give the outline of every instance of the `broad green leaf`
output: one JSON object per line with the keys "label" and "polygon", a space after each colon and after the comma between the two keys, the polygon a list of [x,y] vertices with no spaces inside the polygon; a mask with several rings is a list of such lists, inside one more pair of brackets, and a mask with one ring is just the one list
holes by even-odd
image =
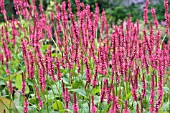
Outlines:
{"label": "broad green leaf", "polygon": [[78,75],[77,70],[73,70],[75,71],[72,71],[72,75],[73,77],[77,77]]}
{"label": "broad green leaf", "polygon": [[71,89],[70,91],[76,92],[78,94],[82,96],[86,97],[86,91],[85,93],[84,89]]}
{"label": "broad green leaf", "polygon": [[78,81],[77,79],[72,85],[72,88],[75,89],[84,87],[83,81],[81,80]]}
{"label": "broad green leaf", "polygon": [[37,102],[35,98],[30,98],[29,101],[31,103],[36,103]]}
{"label": "broad green leaf", "polygon": [[132,93],[130,92],[126,95],[125,100],[129,99],[132,95]]}
{"label": "broad green leaf", "polygon": [[165,104],[164,102],[161,108],[161,110],[166,111],[169,109],[170,111],[169,105],[170,107],[170,102],[166,102]]}
{"label": "broad green leaf", "polygon": [[16,108],[15,104],[10,100],[4,97],[0,97],[0,113],[10,113],[10,110],[14,112],[12,113],[19,113],[17,109]]}
{"label": "broad green leaf", "polygon": [[165,92],[169,94],[170,96],[170,89],[167,87],[163,87],[164,91]]}
{"label": "broad green leaf", "polygon": [[22,95],[22,94],[18,92],[15,92],[14,95],[14,102],[16,106],[19,106],[20,105],[22,100],[21,101]]}
{"label": "broad green leaf", "polygon": [[16,86],[20,91],[22,88],[22,76],[23,75],[20,74],[16,75],[15,87]]}
{"label": "broad green leaf", "polygon": [[78,76],[77,67],[77,65],[75,63],[72,70],[71,70],[73,78],[74,77]]}
{"label": "broad green leaf", "polygon": [[105,111],[107,107],[107,102],[105,101],[101,103],[100,102],[100,106],[99,109],[102,110],[102,113],[107,113]]}
{"label": "broad green leaf", "polygon": [[23,107],[21,106],[16,106],[16,107],[18,111],[18,113],[23,113]]}
{"label": "broad green leaf", "polygon": [[94,88],[92,91],[92,95],[95,95],[96,93],[100,93],[100,88],[98,87]]}
{"label": "broad green leaf", "polygon": [[106,109],[101,112],[103,113],[108,113],[110,107],[109,103],[106,107]]}
{"label": "broad green leaf", "polygon": [[81,109],[81,112],[84,113],[89,113],[89,107],[87,102],[86,101],[83,105],[83,109]]}
{"label": "broad green leaf", "polygon": [[42,50],[47,50],[48,49],[50,45],[46,44],[47,45],[42,45],[42,49],[41,47]]}
{"label": "broad green leaf", "polygon": [[3,85],[5,85],[5,82],[4,81],[0,81],[0,86]]}
{"label": "broad green leaf", "polygon": [[5,81],[12,80],[14,80],[12,79],[16,76],[14,74],[10,74],[12,75],[6,77],[5,80]]}
{"label": "broad green leaf", "polygon": [[64,105],[63,104],[60,100],[56,100],[52,105],[53,109],[58,110],[59,111],[64,109]]}
{"label": "broad green leaf", "polygon": [[[17,89],[22,90],[22,76],[23,75],[20,74],[16,75],[16,79],[15,84],[16,88],[19,88]],[[26,94],[29,93],[29,88],[27,84],[26,87],[25,92]]]}
{"label": "broad green leaf", "polygon": [[153,71],[152,67],[149,67],[149,70],[152,75]]}
{"label": "broad green leaf", "polygon": [[63,77],[63,81],[65,84],[69,84],[69,78],[65,77]]}
{"label": "broad green leaf", "polygon": [[29,106],[28,109],[29,113],[39,113],[37,112],[36,111],[36,106],[34,104],[33,106]]}
{"label": "broad green leaf", "polygon": [[67,74],[68,73],[68,69],[63,69],[61,68],[60,70],[63,75]]}

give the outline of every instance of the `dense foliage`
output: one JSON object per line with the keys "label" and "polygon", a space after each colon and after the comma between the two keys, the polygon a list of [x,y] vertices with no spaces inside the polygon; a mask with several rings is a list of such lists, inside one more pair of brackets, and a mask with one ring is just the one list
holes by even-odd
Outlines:
{"label": "dense foliage", "polygon": [[[104,11],[105,9],[107,19],[109,24],[113,24],[112,23],[116,24],[120,24],[120,22],[118,21],[125,20],[129,13],[133,17],[132,20],[134,22],[138,19],[142,19],[143,14],[144,2],[140,2],[136,4],[132,2],[131,4],[128,4],[128,1],[130,1],[134,1],[132,0],[125,1],[127,0],[79,0],[82,2],[86,5],[87,4],[91,5],[90,6],[91,11],[94,12],[95,8],[95,3],[98,3],[100,14],[104,8]],[[149,8],[154,7],[156,11],[159,15],[157,15],[157,18],[159,22],[164,21],[164,14],[165,12],[164,7],[162,7],[164,3],[163,0],[156,0],[157,1],[155,4],[154,0],[151,0],[151,2],[149,6]],[[68,3],[67,0],[36,0],[35,3],[36,6],[38,11],[39,11],[39,4],[42,4],[44,11],[49,11],[47,10],[53,8],[53,4],[54,2],[59,3],[63,3],[61,2],[66,1],[66,3]],[[7,12],[7,16],[11,19],[13,15],[15,18],[19,18],[18,17],[16,14],[16,12],[13,4],[13,0],[5,0],[4,3],[5,8]],[[71,0],[72,10],[72,11],[75,15],[76,11],[76,5],[74,0]],[[153,20],[152,19],[151,13],[150,10],[148,16],[149,20]],[[3,20],[3,16],[1,13],[0,15],[0,22],[5,21]],[[31,0],[28,0],[29,5],[30,4],[32,3]],[[129,5],[124,5],[127,4]],[[142,1],[144,0],[141,0]]]}
{"label": "dense foliage", "polygon": [[[51,4],[51,9],[47,8],[47,13],[41,4],[37,7],[35,0],[32,0],[30,4],[25,0],[13,0],[14,6],[18,19],[13,18],[9,20],[4,5],[4,0],[0,0],[0,10],[5,22],[0,24],[0,98],[0,113],[54,113],[73,113],[149,113],[170,113],[170,107],[170,43],[164,44],[165,38],[169,37],[170,15],[168,11],[168,1],[164,0],[164,11],[165,27],[160,25],[154,8],[150,8],[149,0],[146,0],[143,17],[143,21],[132,21],[134,15],[128,15],[127,19],[118,25],[109,24],[105,10],[100,11],[97,2],[92,13],[91,5],[75,0],[74,14],[70,0],[66,2]],[[152,18],[148,18],[149,10]],[[117,9],[116,14],[121,13]]]}

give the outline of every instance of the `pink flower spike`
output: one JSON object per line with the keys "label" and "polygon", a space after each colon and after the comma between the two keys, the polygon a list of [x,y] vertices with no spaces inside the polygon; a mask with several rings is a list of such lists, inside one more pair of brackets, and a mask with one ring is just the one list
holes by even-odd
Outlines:
{"label": "pink flower spike", "polygon": [[128,101],[126,101],[125,104],[125,106],[123,110],[123,113],[130,113],[130,110],[128,108]]}
{"label": "pink flower spike", "polygon": [[92,102],[91,113],[96,113],[97,108],[96,107],[94,103],[94,96],[91,96],[92,100]]}
{"label": "pink flower spike", "polygon": [[78,107],[76,97],[76,93],[74,92],[73,107],[73,109],[74,113],[78,113],[79,108]]}
{"label": "pink flower spike", "polygon": [[27,98],[25,96],[24,103],[24,111],[22,112],[27,113],[28,113],[28,108],[29,104]]}

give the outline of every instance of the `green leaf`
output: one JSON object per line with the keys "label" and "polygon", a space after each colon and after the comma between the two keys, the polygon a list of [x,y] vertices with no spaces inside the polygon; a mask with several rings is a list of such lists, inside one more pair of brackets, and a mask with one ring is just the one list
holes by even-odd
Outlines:
{"label": "green leaf", "polygon": [[5,85],[5,82],[4,81],[0,81],[0,86]]}
{"label": "green leaf", "polygon": [[102,113],[108,113],[109,109],[111,105],[109,104],[108,104],[105,109],[105,110],[102,111]]}
{"label": "green leaf", "polygon": [[10,74],[12,75],[8,76],[4,79],[6,81],[11,80],[16,76],[14,74]]}
{"label": "green leaf", "polygon": [[72,91],[75,92],[78,94],[82,96],[86,97],[86,91],[85,93],[84,89],[72,89],[68,91]]}
{"label": "green leaf", "polygon": [[[16,79],[15,84],[16,88],[19,88],[17,89],[22,90],[22,76],[23,75],[20,74],[16,75]],[[26,85],[25,93],[27,93],[25,94],[29,93],[29,88],[27,84]]]}
{"label": "green leaf", "polygon": [[92,91],[92,95],[94,95],[98,93],[100,93],[100,88],[99,87],[95,87]]}
{"label": "green leaf", "polygon": [[170,89],[167,87],[163,87],[165,93],[166,92],[168,94],[170,94]]}
{"label": "green leaf", "polygon": [[81,79],[80,81],[76,80],[72,85],[72,88],[75,89],[84,87],[83,81]]}
{"label": "green leaf", "polygon": [[68,73],[68,69],[63,69],[61,68],[60,70],[63,75],[67,74]]}
{"label": "green leaf", "polygon": [[28,109],[29,113],[37,113],[36,110],[36,106],[34,104],[33,106],[29,106]]}
{"label": "green leaf", "polygon": [[106,111],[105,111],[107,108],[107,102],[102,102],[100,105],[99,110],[103,110],[102,111],[101,113],[106,113]]}
{"label": "green leaf", "polygon": [[153,71],[152,67],[149,67],[149,70],[152,75]]}
{"label": "green leaf", "polygon": [[16,92],[14,94],[14,102],[16,106],[19,106],[20,105],[22,100],[21,99],[22,95],[20,94],[22,93]]}
{"label": "green leaf", "polygon": [[15,87],[16,86],[20,91],[22,88],[22,76],[23,75],[20,74],[16,75]]}
{"label": "green leaf", "polygon": [[69,78],[65,77],[63,77],[63,81],[65,84],[69,84]]}
{"label": "green leaf", "polygon": [[89,107],[87,102],[83,104],[83,109],[81,109],[81,112],[84,113],[89,113]]}
{"label": "green leaf", "polygon": [[126,100],[130,98],[132,94],[130,91],[126,96],[125,99]]}
{"label": "green leaf", "polygon": [[23,107],[21,106],[16,106],[17,109],[19,113],[23,113]]}
{"label": "green leaf", "polygon": [[170,109],[169,107],[170,103],[170,102],[166,102],[165,104],[164,102],[161,108],[161,110],[165,111],[168,110],[168,107]]}
{"label": "green leaf", "polygon": [[30,98],[29,101],[31,103],[36,103],[37,102],[35,98]]}
{"label": "green leaf", "polygon": [[77,77],[78,76],[78,72],[75,70],[76,71],[72,71],[72,75],[73,77]]}
{"label": "green leaf", "polygon": [[28,94],[29,92],[29,88],[27,84],[26,86],[25,93]]}
{"label": "green leaf", "polygon": [[64,110],[64,106],[62,102],[60,100],[56,100],[52,105],[53,109],[60,111],[60,110]]}
{"label": "green leaf", "polygon": [[18,113],[18,109],[17,111],[15,104],[10,100],[4,97],[0,97],[0,113],[10,113],[10,110],[14,112],[11,113]]}
{"label": "green leaf", "polygon": [[77,65],[75,63],[74,66],[72,70],[71,69],[72,75],[74,77],[78,76],[77,67]]}

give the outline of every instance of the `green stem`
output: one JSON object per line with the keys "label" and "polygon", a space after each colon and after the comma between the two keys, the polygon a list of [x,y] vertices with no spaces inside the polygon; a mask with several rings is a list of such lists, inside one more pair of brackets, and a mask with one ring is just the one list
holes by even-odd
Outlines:
{"label": "green stem", "polygon": [[61,96],[61,95],[60,91],[56,82],[55,81],[55,85],[58,92],[60,96]]}
{"label": "green stem", "polygon": [[[11,101],[12,101],[12,94],[11,95],[10,88],[9,88],[9,92],[10,92],[10,106],[9,106],[9,111],[11,113],[13,112],[11,111]],[[8,80],[10,82],[10,75],[8,75],[9,76],[9,79]],[[9,86],[10,87],[10,86]]]}
{"label": "green stem", "polygon": [[49,113],[48,102],[48,90],[47,92],[47,96],[46,101],[47,113]]}
{"label": "green stem", "polygon": [[117,87],[117,83],[115,83],[116,85],[116,95],[118,95],[117,92],[118,94]]}
{"label": "green stem", "polygon": [[160,48],[162,51],[162,45],[166,37],[166,34],[162,40],[161,45],[160,43]]}
{"label": "green stem", "polygon": [[[98,106],[97,106],[97,113],[100,111],[100,105],[101,105],[101,102],[100,101],[98,102]],[[102,82],[99,82],[99,88],[102,89],[102,87],[101,84]],[[99,99],[99,100],[101,100]],[[101,80],[102,81],[102,80]]]}
{"label": "green stem", "polygon": [[[54,101],[56,96],[56,95],[51,85],[52,84],[49,84],[51,88],[54,98]],[[59,108],[58,104],[56,104],[59,111],[60,111]]]}
{"label": "green stem", "polygon": [[10,105],[9,110],[10,108],[10,113],[12,113],[11,104],[12,106],[12,94],[10,94]]}
{"label": "green stem", "polygon": [[55,39],[51,38],[53,42],[56,47],[56,48],[60,53],[61,55],[61,52],[58,46],[54,40]]}

